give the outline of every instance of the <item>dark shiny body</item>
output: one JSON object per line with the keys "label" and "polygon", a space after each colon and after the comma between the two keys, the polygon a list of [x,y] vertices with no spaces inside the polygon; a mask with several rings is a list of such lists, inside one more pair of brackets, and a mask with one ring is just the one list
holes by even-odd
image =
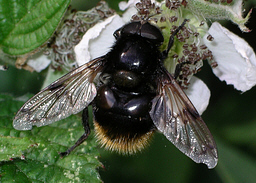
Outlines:
{"label": "dark shiny body", "polygon": [[[107,131],[111,139],[123,137],[128,138],[138,138],[148,132],[156,129],[149,114],[151,107],[151,101],[156,95],[156,75],[157,69],[161,60],[162,54],[159,50],[158,46],[163,40],[160,30],[148,23],[143,25],[152,29],[142,29],[147,31],[146,37],[142,37],[145,33],[141,30],[137,28],[138,34],[133,30],[142,25],[135,22],[121,29],[121,34],[116,37],[117,41],[111,51],[105,56],[108,64],[103,71],[102,75],[108,74],[108,79],[101,78],[102,83],[98,89],[97,95],[95,99],[94,110],[95,121]],[[132,33],[128,32],[132,29]],[[115,35],[119,35],[116,32]]]}

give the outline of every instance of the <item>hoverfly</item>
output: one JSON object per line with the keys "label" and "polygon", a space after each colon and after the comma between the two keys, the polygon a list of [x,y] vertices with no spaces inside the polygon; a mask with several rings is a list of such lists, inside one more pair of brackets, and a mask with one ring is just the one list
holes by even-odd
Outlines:
{"label": "hoverfly", "polygon": [[[93,105],[94,124],[96,136],[100,144],[107,149],[126,154],[132,154],[143,149],[147,145],[150,138],[155,131],[159,131],[181,151],[197,163],[204,163],[210,168],[214,168],[218,160],[217,150],[215,142],[210,132],[199,114],[184,92],[176,81],[174,76],[169,73],[163,65],[163,61],[167,58],[168,53],[173,45],[174,37],[182,28],[185,24],[187,20],[183,22],[170,37],[168,47],[162,53],[159,49],[164,40],[161,30],[148,22],[132,22],[125,25],[114,32],[114,36],[116,40],[111,50],[105,55],[95,59],[79,67],[60,78],[41,91],[25,103],[17,113],[14,119],[13,125],[16,130],[29,130],[34,126],[44,126],[67,117],[72,114],[75,114],[83,110],[82,121],[85,132],[75,144],[65,152],[60,153],[61,157],[67,155],[78,146],[87,139],[90,133],[90,129],[88,121],[88,106]],[[94,82],[97,74],[99,78],[95,86]]]}

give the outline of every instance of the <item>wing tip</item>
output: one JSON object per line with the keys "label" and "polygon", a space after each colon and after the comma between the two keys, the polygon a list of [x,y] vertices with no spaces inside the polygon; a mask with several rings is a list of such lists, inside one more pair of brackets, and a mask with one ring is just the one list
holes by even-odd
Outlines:
{"label": "wing tip", "polygon": [[30,123],[26,122],[26,120],[15,117],[13,121],[13,125],[14,129],[19,130],[31,130],[32,128],[32,123]]}
{"label": "wing tip", "polygon": [[201,162],[207,165],[208,169],[212,169],[216,167],[218,162],[218,158],[215,158],[214,156],[214,158],[210,160],[208,158],[205,162]]}
{"label": "wing tip", "polygon": [[197,163],[202,163],[206,165],[207,165],[208,169],[212,169],[216,167],[218,162],[218,155],[217,150],[216,148],[211,150],[211,153],[207,152],[209,153],[198,155],[194,155],[194,157],[192,156],[186,155],[190,158]]}

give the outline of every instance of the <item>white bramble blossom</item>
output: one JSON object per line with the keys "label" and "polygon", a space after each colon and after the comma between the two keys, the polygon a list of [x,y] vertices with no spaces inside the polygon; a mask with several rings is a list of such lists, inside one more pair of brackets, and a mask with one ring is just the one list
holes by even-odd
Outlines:
{"label": "white bramble blossom", "polygon": [[[206,12],[205,16],[201,14],[201,18],[193,11],[195,0],[191,1],[188,1],[187,4],[181,7],[177,7],[179,11],[174,11],[169,15],[167,14],[173,10],[166,10],[166,2],[173,3],[172,6],[175,7],[179,1],[168,1],[160,3],[153,2],[162,9],[161,16],[166,16],[170,18],[174,17],[173,15],[181,19],[174,25],[179,25],[185,18],[190,19],[188,27],[201,34],[192,38],[196,46],[206,45],[212,55],[210,59],[208,59],[210,63],[217,63],[218,67],[213,67],[213,71],[216,76],[230,84],[234,85],[235,88],[244,92],[248,90],[256,84],[256,65],[255,54],[250,46],[243,40],[226,29],[216,22],[213,23],[210,28],[201,22],[205,22],[205,18],[214,18],[221,19],[220,15],[213,13]],[[118,5],[121,10],[125,11],[122,17],[116,14],[91,28],[91,29],[87,31],[82,40],[75,48],[76,58],[79,65],[81,65],[89,61],[94,58],[104,55],[109,51],[115,40],[112,35],[114,31],[130,21],[132,16],[138,12],[138,0],[131,0],[127,2],[122,2]],[[210,91],[203,81],[191,75],[188,79],[190,83],[185,91],[192,102],[201,115],[206,108],[207,108],[210,97]],[[242,18],[241,11],[241,7],[242,1],[235,1],[233,6],[229,5],[214,4],[208,3],[207,5],[208,11],[212,11],[209,7],[212,5],[214,10],[218,8],[224,11],[226,15],[225,19],[229,19],[236,23],[236,22],[240,22],[239,27],[246,32],[248,29],[244,25],[248,19],[249,15],[244,19]],[[174,64],[172,63],[174,59],[172,57],[172,61],[166,61],[167,65],[170,64],[167,68],[172,74],[177,63],[177,58]],[[158,21],[156,24],[162,27],[170,27],[169,23]],[[166,34],[164,29],[163,31],[165,41],[169,39],[170,33]],[[199,61],[196,69],[192,68],[195,70],[199,69],[202,65],[202,61]],[[213,37],[213,41],[209,41],[207,38],[209,34]],[[204,5],[208,2],[198,0],[198,2]],[[153,15],[150,19],[156,18],[160,19],[158,15]],[[178,52],[178,56],[184,53]],[[198,8],[204,8],[196,6]]]}
{"label": "white bramble blossom", "polygon": [[[168,71],[173,74],[177,64],[184,63],[185,66],[182,74],[189,72],[185,76],[185,80],[182,76],[178,82],[187,89],[185,91],[190,99],[197,109],[200,114],[207,108],[210,97],[210,91],[203,81],[193,76],[203,65],[203,60],[207,60],[213,67],[213,73],[221,80],[233,85],[236,89],[244,92],[253,87],[256,83],[256,62],[255,53],[248,43],[220,25],[218,22],[214,22],[209,28],[206,22],[206,18],[217,19],[225,19],[230,20],[238,25],[242,31],[246,32],[250,31],[244,25],[247,21],[251,12],[244,18],[242,16],[242,0],[226,1],[213,2],[201,0],[180,1],[178,0],[167,0],[160,3],[155,1],[145,0],[140,1],[136,0],[131,0],[127,2],[120,2],[119,6],[120,10],[124,11],[123,15],[114,14],[96,24],[87,31],[80,42],[75,48],[75,53],[77,65],[79,66],[97,57],[104,55],[108,53],[115,41],[113,36],[113,32],[132,20],[147,20],[161,28],[164,36],[165,40],[161,49],[165,49],[172,30],[175,30],[175,26],[179,26],[184,19],[189,19],[184,28],[183,32],[176,37],[174,45],[169,53],[169,56],[164,63]],[[45,68],[47,64],[42,64],[43,68],[39,67],[37,62],[35,67],[30,60],[28,64],[37,69],[38,72]],[[209,39],[209,35],[211,35],[213,39]]]}
{"label": "white bramble blossom", "polygon": [[252,88],[256,83],[256,61],[255,54],[253,50],[246,41],[239,37],[220,25],[218,22],[214,22],[210,28],[208,32],[214,37],[214,41],[208,41],[205,35],[204,40],[206,45],[212,52],[215,60],[218,64],[218,67],[212,69],[214,73],[220,80],[226,81],[227,84],[232,84],[238,90],[244,92]]}

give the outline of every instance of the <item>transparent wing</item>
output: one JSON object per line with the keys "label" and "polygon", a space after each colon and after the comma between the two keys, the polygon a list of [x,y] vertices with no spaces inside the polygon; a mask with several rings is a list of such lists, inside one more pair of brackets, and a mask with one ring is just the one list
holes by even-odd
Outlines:
{"label": "transparent wing", "polygon": [[38,126],[43,126],[65,118],[71,115],[79,112],[89,105],[96,95],[97,91],[93,81],[97,73],[101,71],[103,63],[106,59],[104,57],[100,57],[89,62],[68,73],[45,88],[25,103],[17,113],[14,119],[13,124],[14,128],[20,130],[27,130],[31,129],[34,125]]}
{"label": "transparent wing", "polygon": [[218,155],[216,145],[214,140],[209,130],[201,117],[191,102],[172,76],[168,73],[165,69],[159,83],[159,95],[155,97],[152,101],[152,108],[150,112],[150,115],[154,123],[158,130],[164,134],[168,140],[172,142],[177,148],[197,163],[202,163],[206,164],[209,168],[213,168],[216,166],[218,159]]}

